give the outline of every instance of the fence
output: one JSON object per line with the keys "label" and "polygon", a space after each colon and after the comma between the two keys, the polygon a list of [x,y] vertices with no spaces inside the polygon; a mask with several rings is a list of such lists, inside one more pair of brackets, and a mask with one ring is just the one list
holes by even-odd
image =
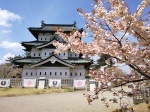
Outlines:
{"label": "fence", "polygon": [[132,89],[133,93],[133,101],[136,105],[136,103],[141,103],[146,101],[147,97],[150,97],[150,86],[141,86],[138,88],[134,88]]}
{"label": "fence", "polygon": [[[19,88],[23,87],[23,79],[21,78],[11,78],[10,81],[10,87],[15,88]],[[72,79],[61,79],[61,88],[65,88],[63,89],[67,88],[71,88],[74,89],[74,80]],[[79,89],[85,89],[89,87],[88,83],[89,85],[89,81],[88,80],[90,79],[86,79],[86,87],[82,88]],[[45,79],[45,88],[48,88],[49,86],[48,87],[49,79]],[[36,88],[39,84],[39,81],[40,80],[36,79]],[[2,78],[1,80],[3,80]]]}
{"label": "fence", "polygon": [[11,77],[10,82],[11,87],[22,87],[22,79],[20,78],[12,78]]}

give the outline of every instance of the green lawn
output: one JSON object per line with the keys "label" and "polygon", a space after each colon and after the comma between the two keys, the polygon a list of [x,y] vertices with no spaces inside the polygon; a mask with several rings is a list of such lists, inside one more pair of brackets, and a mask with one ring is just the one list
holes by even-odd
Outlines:
{"label": "green lawn", "polygon": [[44,94],[57,93],[68,92],[72,92],[75,90],[71,89],[57,89],[53,88],[47,89],[42,89],[28,88],[0,88],[0,97],[5,96],[9,97],[14,96],[30,95],[36,94],[36,95],[40,94]]}

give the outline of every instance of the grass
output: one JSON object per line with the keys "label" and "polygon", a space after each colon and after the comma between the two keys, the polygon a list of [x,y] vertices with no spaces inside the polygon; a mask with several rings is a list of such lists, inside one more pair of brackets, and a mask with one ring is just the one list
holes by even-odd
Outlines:
{"label": "grass", "polygon": [[148,105],[150,108],[150,97],[148,97],[147,100],[148,101],[147,104],[145,102],[143,103],[136,104],[132,107],[136,109],[134,110],[137,112],[150,112],[149,108],[148,110]]}
{"label": "grass", "polygon": [[145,103],[141,103],[137,105],[134,105],[133,107],[135,110],[135,112],[149,112],[147,106],[149,106]]}
{"label": "grass", "polygon": [[18,96],[27,95],[31,95],[36,94],[34,95],[45,94],[57,93],[68,92],[72,92],[75,90],[71,89],[58,89],[54,88],[46,89],[42,89],[28,88],[0,88],[0,97],[3,97],[7,96],[5,97]]}

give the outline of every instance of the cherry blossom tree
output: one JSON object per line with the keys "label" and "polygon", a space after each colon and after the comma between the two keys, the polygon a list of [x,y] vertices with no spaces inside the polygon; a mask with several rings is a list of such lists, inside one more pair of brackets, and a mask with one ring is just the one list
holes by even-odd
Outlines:
{"label": "cherry blossom tree", "polygon": [[[126,64],[131,68],[132,72],[132,77],[128,77],[128,79],[126,75],[119,75],[115,73],[115,69],[110,69],[110,71],[105,71],[101,69],[94,71],[90,71],[90,74],[95,76],[95,80],[100,81],[101,85],[100,89],[105,87],[103,86],[109,82],[113,83],[113,81],[122,82],[121,84],[135,81],[140,81],[150,79],[150,23],[149,19],[150,17],[150,12],[145,12],[145,9],[150,7],[150,0],[141,0],[141,2],[134,13],[130,11],[130,7],[128,5],[125,0],[94,0],[93,4],[93,10],[89,13],[84,11],[80,8],[76,9],[79,13],[85,20],[85,25],[87,29],[82,32],[78,31],[73,31],[69,34],[64,33],[62,29],[58,29],[57,35],[58,33],[66,42],[66,44],[56,42],[52,43],[57,47],[56,53],[63,51],[61,50],[66,50],[70,49],[72,52],[81,53],[85,55],[89,55],[93,56],[94,54],[101,56],[102,54],[106,54],[110,55],[113,59],[115,63]],[[92,33],[93,41],[90,43],[83,43],[81,38],[88,36],[88,32]],[[106,103],[104,98],[103,100],[106,107],[108,107],[108,103]],[[109,60],[105,62],[109,65]]]}
{"label": "cherry blossom tree", "polygon": [[[150,56],[150,24],[148,24],[148,20],[149,18],[150,12],[146,13],[147,14],[142,15],[144,9],[149,6],[150,2],[149,0],[142,0],[141,4],[137,7],[137,11],[133,14],[130,11],[128,6],[124,0],[118,1],[120,0],[106,0],[106,1],[110,6],[107,11],[106,9],[103,5],[102,1],[98,0],[96,0],[93,4],[94,9],[93,9],[92,13],[89,13],[83,12],[81,8],[78,9],[79,14],[85,18],[86,22],[85,24],[88,31],[92,32],[94,40],[90,43],[88,44],[81,41],[82,36],[83,37],[88,35],[85,31],[81,33],[77,31],[74,31],[69,35],[60,32],[57,33],[66,40],[67,44],[61,44],[57,42],[53,44],[58,48],[57,51],[59,52],[62,50],[66,50],[70,48],[73,52],[82,53],[86,55],[92,55],[96,54],[100,56],[103,52],[103,54],[108,54],[118,61],[118,63],[125,63],[133,69],[139,73],[147,78],[150,78],[149,74],[150,72],[149,60]],[[120,33],[123,35],[118,35],[116,34]],[[129,37],[125,35],[130,35],[130,39]],[[134,42],[131,41],[133,38]],[[60,31],[62,31],[61,28]]]}

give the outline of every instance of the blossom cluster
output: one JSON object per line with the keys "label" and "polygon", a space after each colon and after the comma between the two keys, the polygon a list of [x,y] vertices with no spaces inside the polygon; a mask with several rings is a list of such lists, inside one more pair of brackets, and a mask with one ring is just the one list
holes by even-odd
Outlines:
{"label": "blossom cluster", "polygon": [[[149,0],[142,0],[141,4],[137,7],[137,9],[135,13],[130,12],[129,8],[127,4],[124,0],[106,0],[106,1],[110,6],[110,7],[108,11],[104,6],[102,1],[100,0],[96,0],[93,4],[93,9],[92,13],[89,13],[83,12],[81,8],[78,9],[79,15],[83,16],[86,21],[85,25],[87,29],[88,31],[83,31],[84,32],[75,31],[73,30],[70,34],[66,34],[60,31],[56,32],[66,41],[66,44],[62,44],[54,41],[54,45],[58,48],[55,52],[59,52],[63,50],[71,49],[72,52],[81,53],[85,55],[90,55],[92,56],[96,54],[100,56],[102,55],[100,54],[108,54],[114,58],[117,59],[117,63],[125,63],[138,72],[143,75],[146,76],[150,74],[150,40],[150,25],[148,20],[149,16],[144,17],[146,18],[142,18],[143,11],[145,8],[150,6],[149,4]],[[83,43],[82,41],[82,37],[87,36],[87,32],[90,31],[93,35],[92,34],[93,40],[91,43]]]}

